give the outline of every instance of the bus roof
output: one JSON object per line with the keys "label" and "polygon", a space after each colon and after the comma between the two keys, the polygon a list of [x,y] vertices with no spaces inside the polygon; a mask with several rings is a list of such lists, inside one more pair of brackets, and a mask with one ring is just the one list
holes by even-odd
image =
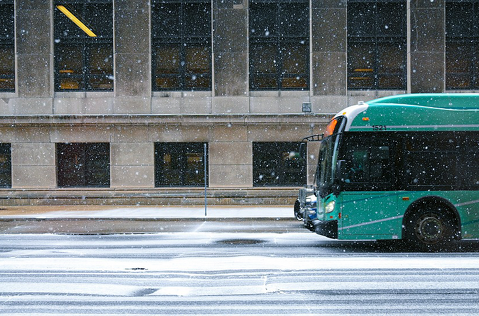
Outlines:
{"label": "bus roof", "polygon": [[467,130],[479,130],[479,94],[409,94],[392,96],[361,103],[357,105],[349,107],[337,114],[337,116],[344,116],[348,119],[345,131],[409,131],[418,130],[425,131],[429,130],[433,131],[446,130],[452,131]]}
{"label": "bus roof", "polygon": [[479,94],[468,93],[468,94],[457,93],[443,94],[435,93],[437,94],[408,94],[391,96],[365,102],[370,105],[386,105],[390,104],[405,105],[412,105],[436,108],[472,109],[479,109]]}

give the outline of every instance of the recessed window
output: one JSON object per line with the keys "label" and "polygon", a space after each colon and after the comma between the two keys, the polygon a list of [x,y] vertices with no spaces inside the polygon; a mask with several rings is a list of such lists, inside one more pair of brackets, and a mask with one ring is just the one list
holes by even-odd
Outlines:
{"label": "recessed window", "polygon": [[113,90],[113,8],[111,0],[85,0],[81,1],[55,1],[54,15],[55,75],[55,91],[108,91]]}
{"label": "recessed window", "polygon": [[249,32],[250,86],[250,90],[304,90],[309,88],[309,1],[279,2],[274,1],[250,1],[249,8]]}
{"label": "recessed window", "polygon": [[161,0],[152,0],[152,64],[153,90],[157,91],[164,90],[211,90],[212,81],[211,68],[211,1]]}
{"label": "recessed window", "polygon": [[479,1],[463,1],[459,2],[450,2],[446,3],[446,89],[462,89],[466,90],[475,89],[479,89],[479,29],[478,25],[479,21]]}
{"label": "recessed window", "polygon": [[15,52],[14,29],[14,0],[10,1],[1,1],[0,4],[0,91],[5,91],[10,92],[15,90]]}
{"label": "recessed window", "polygon": [[406,42],[407,23],[406,16],[406,1],[393,1],[388,2],[374,1],[348,1],[347,19],[348,27],[348,89],[406,89],[406,70],[407,66],[406,51],[407,47]]}
{"label": "recessed window", "polygon": [[306,182],[306,147],[296,142],[255,142],[253,145],[253,182],[254,186],[303,186]]}
{"label": "recessed window", "polygon": [[58,187],[110,187],[110,147],[108,143],[56,143],[57,163],[57,175]]}
{"label": "recessed window", "polygon": [[[208,165],[207,158],[207,148],[205,148],[205,143],[155,143],[155,186],[159,187],[166,186],[205,186],[205,164]],[[205,150],[206,152],[206,162],[205,159]]]}
{"label": "recessed window", "polygon": [[1,143],[0,146],[0,187],[5,188],[10,188],[12,179],[11,174],[12,176],[11,167],[11,144],[7,143]]}

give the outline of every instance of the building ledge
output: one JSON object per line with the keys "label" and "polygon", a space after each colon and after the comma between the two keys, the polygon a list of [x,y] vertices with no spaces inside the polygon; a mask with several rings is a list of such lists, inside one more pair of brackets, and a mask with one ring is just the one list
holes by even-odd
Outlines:
{"label": "building ledge", "polygon": [[[205,205],[205,188],[165,188],[143,189],[119,189],[105,188],[91,189],[70,188],[66,189],[53,189],[49,190],[35,189],[0,189],[0,206],[36,205],[159,205],[163,206],[172,205]],[[293,205],[298,195],[299,188],[263,188],[229,189],[207,188],[206,197],[208,205]]]}
{"label": "building ledge", "polygon": [[92,115],[16,115],[0,116],[0,125],[16,126],[33,125],[100,125],[105,124],[152,125],[184,125],[239,124],[243,125],[256,124],[299,124],[326,123],[330,121],[334,114],[320,114],[308,113],[306,114],[194,114],[190,115],[180,114],[163,115],[145,114],[134,114],[136,115],[124,114]]}

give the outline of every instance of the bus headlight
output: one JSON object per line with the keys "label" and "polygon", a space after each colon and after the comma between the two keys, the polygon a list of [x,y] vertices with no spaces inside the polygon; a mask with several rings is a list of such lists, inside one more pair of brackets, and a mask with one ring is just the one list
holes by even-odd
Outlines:
{"label": "bus headlight", "polygon": [[330,213],[334,211],[335,207],[335,201],[332,201],[328,203],[325,207],[325,213]]}

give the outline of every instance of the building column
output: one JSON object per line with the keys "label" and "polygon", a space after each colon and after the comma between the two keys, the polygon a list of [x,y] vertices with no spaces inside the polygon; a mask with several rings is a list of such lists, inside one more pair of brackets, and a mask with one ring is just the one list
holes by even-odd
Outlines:
{"label": "building column", "polygon": [[347,6],[345,1],[337,0],[312,0],[312,10],[311,14],[312,26],[312,65],[311,69],[313,100],[313,112],[320,113],[331,113],[336,112],[347,106]]}
{"label": "building column", "polygon": [[248,10],[248,0],[215,0],[213,12],[214,17],[213,40],[213,80],[214,102],[212,111],[215,113],[249,113],[248,90],[248,49],[248,40],[247,36],[248,30],[247,18]]}
{"label": "building column", "polygon": [[[56,187],[55,143],[29,142],[27,141],[33,141],[27,137],[22,142],[14,143],[12,145],[12,188],[20,188],[51,189]],[[48,133],[42,133],[46,135]]]}
{"label": "building column", "polygon": [[116,0],[114,7],[114,24],[115,30],[114,34],[115,76],[115,99],[114,112],[123,114],[128,113],[140,114],[151,113],[151,86],[150,27],[150,0],[144,0],[135,1],[125,0]]}
{"label": "building column", "polygon": [[444,92],[445,88],[445,0],[430,1],[425,0],[419,1],[410,1],[410,65],[409,74],[410,72],[409,92],[416,93]]}
{"label": "building column", "polygon": [[[128,127],[127,131],[123,131],[126,135],[122,134],[122,130],[117,132],[114,137],[118,138],[119,142],[111,143],[111,188],[154,188],[154,143],[146,142],[146,137],[141,137],[141,134],[145,135],[147,132],[147,127],[137,129]],[[117,130],[122,129],[117,127]]]}
{"label": "building column", "polygon": [[252,142],[248,141],[248,130],[246,126],[242,125],[217,125],[212,128],[212,132],[214,141],[209,143],[209,183],[210,187],[228,188],[245,188],[253,186],[252,171]]}
{"label": "building column", "polygon": [[10,100],[9,109],[10,113],[4,114],[52,114],[53,75],[51,72],[52,68],[53,52],[51,51],[53,35],[51,31],[51,1],[37,1],[15,0],[16,24],[16,66],[17,98]]}

